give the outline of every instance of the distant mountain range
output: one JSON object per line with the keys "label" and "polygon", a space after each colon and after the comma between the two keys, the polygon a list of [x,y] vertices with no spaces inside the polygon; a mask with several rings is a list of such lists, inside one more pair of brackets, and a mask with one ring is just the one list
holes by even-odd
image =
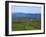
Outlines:
{"label": "distant mountain range", "polygon": [[41,14],[37,14],[25,13],[12,13],[12,18],[19,18],[23,17],[30,18],[41,18]]}

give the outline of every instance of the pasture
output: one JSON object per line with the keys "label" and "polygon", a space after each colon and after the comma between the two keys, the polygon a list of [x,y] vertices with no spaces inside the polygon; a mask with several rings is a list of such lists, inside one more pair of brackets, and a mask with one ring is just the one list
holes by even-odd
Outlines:
{"label": "pasture", "polygon": [[25,30],[40,30],[41,28],[41,19],[39,18],[15,18],[17,19],[12,19],[12,31],[16,31]]}

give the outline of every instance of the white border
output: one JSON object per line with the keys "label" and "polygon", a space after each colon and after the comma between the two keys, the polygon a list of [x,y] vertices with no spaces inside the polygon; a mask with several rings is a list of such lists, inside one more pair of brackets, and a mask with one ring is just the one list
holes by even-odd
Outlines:
{"label": "white border", "polygon": [[[43,29],[44,25],[44,19],[43,21],[44,18],[43,11],[44,13],[43,8],[45,6],[38,4],[27,4],[23,3],[25,4],[21,3],[9,3],[9,35],[14,34],[21,34],[32,33],[40,33],[44,32],[44,27]],[[16,5],[25,6],[32,6],[41,7],[41,30],[33,30],[21,31],[12,31],[12,27],[11,24],[12,26],[11,21],[12,23],[11,17],[12,19],[11,14],[11,7],[12,5]]]}

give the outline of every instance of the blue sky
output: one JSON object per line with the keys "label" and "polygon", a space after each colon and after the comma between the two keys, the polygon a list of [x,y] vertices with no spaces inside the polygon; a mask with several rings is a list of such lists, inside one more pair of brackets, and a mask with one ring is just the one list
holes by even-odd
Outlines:
{"label": "blue sky", "polygon": [[24,6],[26,7],[22,6],[18,6],[12,5],[12,10],[11,8],[12,13],[28,13],[37,14],[41,13],[41,7],[29,6]]}

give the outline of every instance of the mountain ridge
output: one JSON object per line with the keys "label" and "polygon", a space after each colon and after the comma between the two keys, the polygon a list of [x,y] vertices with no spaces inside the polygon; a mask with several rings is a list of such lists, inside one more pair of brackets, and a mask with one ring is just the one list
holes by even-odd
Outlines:
{"label": "mountain ridge", "polygon": [[33,18],[41,18],[41,14],[37,14],[25,13],[12,13],[12,18],[18,18],[22,17]]}

